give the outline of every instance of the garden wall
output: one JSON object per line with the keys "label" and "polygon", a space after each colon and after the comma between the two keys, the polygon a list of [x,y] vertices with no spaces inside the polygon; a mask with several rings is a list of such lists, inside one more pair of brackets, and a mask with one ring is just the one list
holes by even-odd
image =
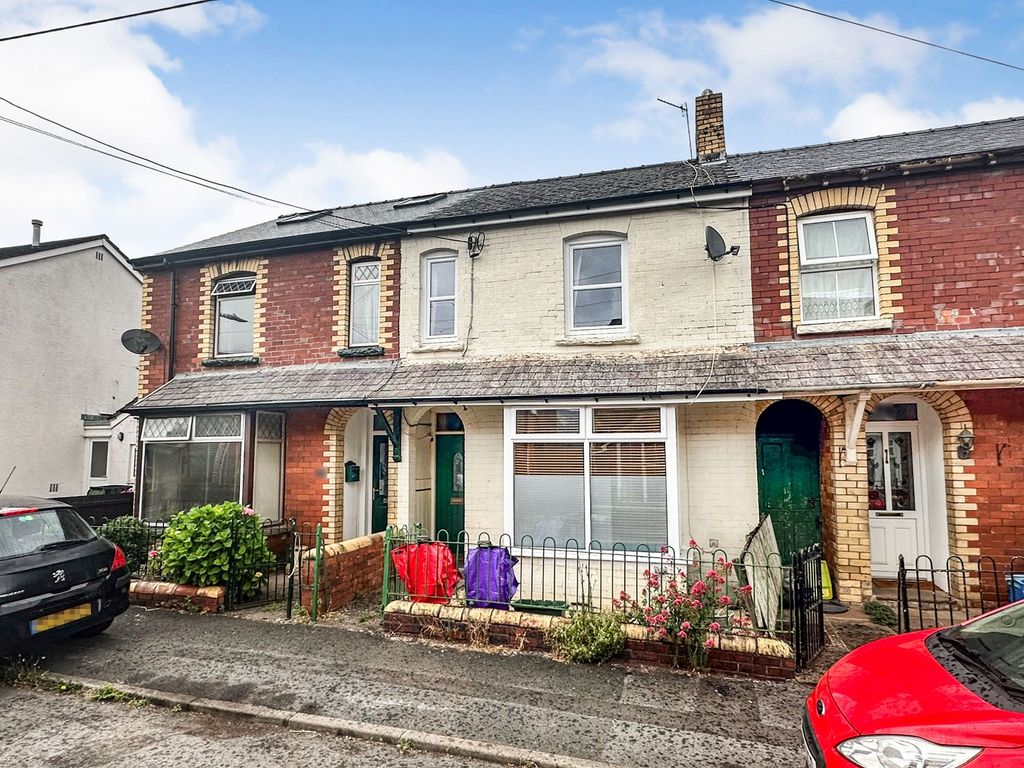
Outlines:
{"label": "garden wall", "polygon": [[[457,642],[496,645],[522,650],[549,651],[548,632],[568,619],[522,612],[455,607],[433,604],[396,601],[386,606],[383,623],[385,629],[396,634],[411,635]],[[736,674],[770,680],[792,679],[796,673],[796,661],[791,648],[782,641],[765,637],[720,635],[708,655],[708,668],[714,672]],[[623,625],[627,638],[622,659],[628,662],[673,666],[673,648],[666,643],[650,639],[644,628],[637,625]]]}
{"label": "garden wall", "polygon": [[[383,579],[384,533],[379,533],[323,546],[319,587],[318,612],[323,613],[343,607],[361,595],[379,594]],[[299,566],[302,570],[302,582],[304,586],[301,597],[303,607],[308,611],[312,610],[313,580],[315,561],[315,550],[309,550],[303,554],[303,559]]]}
{"label": "garden wall", "polygon": [[129,596],[131,604],[149,607],[163,607],[180,610],[190,610],[202,613],[218,613],[224,610],[226,591],[224,587],[198,587],[158,581],[132,580],[129,589]]}

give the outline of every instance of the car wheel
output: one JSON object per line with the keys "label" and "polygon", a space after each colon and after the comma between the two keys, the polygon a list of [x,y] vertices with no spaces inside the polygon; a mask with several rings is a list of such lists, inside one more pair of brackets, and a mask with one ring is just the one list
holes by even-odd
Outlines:
{"label": "car wheel", "polygon": [[110,619],[76,633],[75,632],[75,637],[85,638],[97,636],[107,630],[112,624],[113,620]]}

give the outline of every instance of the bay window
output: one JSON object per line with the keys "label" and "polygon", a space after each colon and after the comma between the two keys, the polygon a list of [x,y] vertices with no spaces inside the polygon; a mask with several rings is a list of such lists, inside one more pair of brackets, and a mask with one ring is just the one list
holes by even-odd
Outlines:
{"label": "bay window", "polygon": [[872,214],[868,212],[846,212],[799,219],[798,235],[800,258],[800,298],[802,321],[807,322],[825,322],[873,318],[877,316],[876,288],[877,251]]}
{"label": "bay window", "polygon": [[247,438],[247,420],[242,413],[210,413],[160,418],[146,418],[143,423],[141,437],[143,454],[140,508],[144,520],[167,520],[178,512],[200,505],[243,500],[246,462],[253,463],[253,505],[259,515],[266,519],[278,519],[281,513],[282,469],[284,430],[283,414],[256,413],[255,440],[251,445]]}
{"label": "bay window", "polygon": [[506,412],[506,438],[508,445],[508,527],[517,546],[586,548],[617,551],[658,550],[661,546],[674,545],[676,524],[669,510],[669,499],[674,497],[674,414],[671,408],[583,406],[577,407],[510,408]]}

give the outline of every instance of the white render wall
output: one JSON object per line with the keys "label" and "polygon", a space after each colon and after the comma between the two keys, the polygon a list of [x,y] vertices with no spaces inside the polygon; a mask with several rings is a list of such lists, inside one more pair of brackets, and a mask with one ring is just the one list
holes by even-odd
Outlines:
{"label": "white render wall", "polygon": [[[81,414],[112,413],[136,396],[138,357],[126,351],[119,342],[122,331],[138,326],[141,311],[141,282],[104,247],[91,247],[31,261],[0,263],[0,362],[0,484],[14,465],[18,466],[4,493],[55,496],[79,495],[85,492],[86,435]],[[129,482],[128,457],[119,455],[136,438],[133,420],[119,423],[113,430],[108,483]],[[125,432],[125,441],[116,441],[116,432]],[[49,493],[50,483],[58,483],[58,492]],[[96,259],[95,252],[103,251],[103,260]]]}
{"label": "white render wall", "polygon": [[[756,404],[745,403],[701,403],[677,406],[678,501],[674,509],[679,516],[679,540],[674,546],[684,550],[691,536],[706,550],[713,540],[732,557],[738,556],[746,537],[758,522],[756,451]],[[454,407],[464,421],[466,440],[466,529],[472,542],[483,532],[497,539],[505,530],[503,407],[497,406]],[[403,487],[412,489],[413,502],[408,518],[433,531],[433,457],[432,430],[426,427],[408,428],[405,459],[398,467],[408,480],[415,476],[415,482]],[[433,424],[435,411],[423,410],[409,416],[412,423]]]}
{"label": "white render wall", "polygon": [[[435,237],[417,236],[404,239],[401,278],[401,354],[412,362],[460,355],[470,324],[470,272],[474,272],[472,328],[467,357],[531,354],[629,353],[753,342],[748,219],[746,210],[731,211],[682,209],[678,208],[486,228],[486,247],[472,264],[465,246]],[[625,233],[629,304],[628,331],[609,330],[608,337],[626,336],[623,342],[593,346],[567,334],[565,311],[565,240],[595,233]],[[421,341],[422,317],[421,267],[423,255],[439,250],[457,250],[457,341],[432,348]],[[716,265],[707,258],[704,248],[704,225],[715,225],[729,245],[741,246],[740,256],[727,256]],[[446,237],[464,241],[469,231],[444,233]]]}

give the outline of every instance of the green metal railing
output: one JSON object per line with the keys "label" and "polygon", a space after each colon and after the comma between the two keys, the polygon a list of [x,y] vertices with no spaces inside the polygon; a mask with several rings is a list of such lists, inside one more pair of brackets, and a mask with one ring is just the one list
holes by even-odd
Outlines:
{"label": "green metal railing", "polygon": [[705,551],[695,547],[678,552],[671,548],[629,547],[622,543],[606,544],[594,540],[585,545],[575,540],[559,542],[549,538],[538,541],[526,536],[514,543],[508,534],[494,537],[484,532],[471,535],[464,530],[453,536],[442,530],[432,537],[419,527],[391,527],[386,531],[381,606],[397,600],[467,606],[475,602],[468,597],[464,569],[471,552],[478,547],[504,547],[515,560],[513,570],[519,586],[507,604],[510,610],[562,615],[573,609],[614,610],[620,607],[625,596],[637,600],[654,575],[695,583],[714,568],[723,576],[722,593],[730,598],[722,610],[722,627],[733,627],[738,632],[791,639],[794,626],[793,568],[776,553],[760,558],[747,551],[732,560],[723,550]]}

